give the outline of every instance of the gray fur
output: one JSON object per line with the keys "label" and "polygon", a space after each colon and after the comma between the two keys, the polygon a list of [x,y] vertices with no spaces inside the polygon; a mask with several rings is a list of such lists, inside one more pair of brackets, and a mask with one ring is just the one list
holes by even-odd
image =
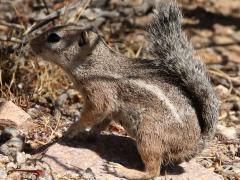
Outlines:
{"label": "gray fur", "polygon": [[155,11],[153,23],[150,26],[148,31],[150,36],[150,40],[152,44],[151,50],[157,59],[153,62],[159,67],[161,72],[163,71],[171,76],[173,75],[178,81],[180,85],[184,86],[186,90],[190,93],[194,102],[199,118],[199,124],[200,124],[202,133],[206,137],[212,136],[216,128],[218,117],[218,113],[219,103],[217,98],[214,92],[212,87],[204,65],[195,54],[194,50],[192,46],[187,39],[183,31],[181,26],[182,16],[181,11],[175,2],[171,2],[167,3],[163,1],[163,2],[158,5]]}

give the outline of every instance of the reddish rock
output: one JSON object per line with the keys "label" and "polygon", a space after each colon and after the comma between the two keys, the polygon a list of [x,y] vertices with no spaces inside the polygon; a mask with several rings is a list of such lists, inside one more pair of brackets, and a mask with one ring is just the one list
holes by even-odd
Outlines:
{"label": "reddish rock", "polygon": [[214,51],[212,50],[214,49],[207,48],[206,49],[202,49],[197,51],[197,53],[201,58],[202,61],[206,64],[215,64],[222,63],[222,59],[220,55],[219,55]]}
{"label": "reddish rock", "polygon": [[236,41],[232,38],[228,36],[221,36],[217,35],[213,37],[213,42],[217,45],[223,45],[234,44],[235,42]]}
{"label": "reddish rock", "polygon": [[214,88],[219,98],[223,99],[222,100],[226,99],[230,97],[230,93],[229,88],[228,90],[225,86],[221,85],[219,85]]}
{"label": "reddish rock", "polygon": [[238,63],[239,65],[240,61],[240,52],[239,52],[234,49],[233,48],[233,47],[228,48],[222,47],[217,47],[216,49],[220,52],[221,52],[224,57],[228,59],[226,60],[236,63]]}
{"label": "reddish rock", "polygon": [[19,107],[14,104],[13,102],[9,101],[3,101],[5,102],[0,102],[0,128],[11,127],[17,127],[21,129],[28,130],[32,128],[33,128],[34,124],[30,121],[31,119],[30,115],[28,114],[23,110]]}
{"label": "reddish rock", "polygon": [[[104,165],[108,162],[115,162],[120,163],[130,168],[136,169],[136,168],[140,169],[144,167],[143,166],[137,152],[134,141],[130,138],[114,135],[101,135],[97,141],[93,143],[73,142],[75,143],[66,145],[67,144],[60,142],[55,144],[49,147],[44,156],[43,161],[47,162],[51,167],[53,173],[60,174],[64,174],[70,171],[75,172],[80,169],[86,170],[84,169],[90,168],[95,175],[97,179],[104,179],[115,180],[120,179],[111,174],[107,174],[104,169]],[[221,180],[222,177],[214,173],[209,170],[198,164],[193,160],[188,163],[187,162],[183,163],[179,166],[167,171],[161,177],[155,178],[158,180],[166,179],[181,180],[189,179],[202,180]]]}
{"label": "reddish rock", "polygon": [[233,27],[229,26],[224,26],[220,24],[214,24],[214,26],[213,27],[216,35],[229,35],[234,34],[234,30]]}
{"label": "reddish rock", "polygon": [[0,137],[1,141],[0,148],[0,153],[4,154],[5,155],[10,155],[15,156],[17,153],[22,151],[24,147],[24,138],[26,134],[27,133],[37,126],[32,122],[31,123],[31,118],[27,113],[10,101],[2,101],[4,102],[0,102]]}

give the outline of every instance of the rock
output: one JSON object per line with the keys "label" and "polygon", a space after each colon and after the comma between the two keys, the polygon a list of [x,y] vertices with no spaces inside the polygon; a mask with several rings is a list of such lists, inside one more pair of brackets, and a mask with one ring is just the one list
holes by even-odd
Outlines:
{"label": "rock", "polygon": [[21,180],[22,179],[21,176],[20,172],[14,172],[10,174],[9,174],[7,178],[7,180]]}
{"label": "rock", "polygon": [[16,128],[8,127],[4,128],[0,133],[0,145],[6,142],[12,138],[15,137],[17,137],[20,133]]}
{"label": "rock", "polygon": [[233,127],[226,127],[222,125],[218,124],[217,127],[217,131],[216,135],[219,135],[223,137],[224,138],[229,139],[227,140],[232,140],[237,139],[237,132],[235,128]]}
{"label": "rock", "polygon": [[232,122],[236,124],[240,124],[240,111],[230,111],[229,114],[229,118]]}
{"label": "rock", "polygon": [[68,94],[66,93],[62,93],[64,94],[60,95],[57,101],[57,102],[59,105],[63,105],[67,100],[68,98]]}
{"label": "rock", "polygon": [[197,51],[198,55],[200,56],[202,61],[206,64],[217,64],[222,63],[222,57],[219,55],[214,51],[212,50],[214,49],[207,48],[205,49],[201,49]]}
{"label": "rock", "polygon": [[235,33],[233,27],[229,26],[224,26],[220,24],[214,24],[214,26],[213,27],[216,35],[231,35]]}
{"label": "rock", "polygon": [[[8,156],[5,156],[5,155],[0,154],[0,163],[5,164],[11,162],[10,161]],[[0,177],[2,177],[0,176]],[[1,178],[0,179],[1,179]]]}
{"label": "rock", "polygon": [[211,168],[213,165],[213,161],[210,159],[205,159],[201,161],[201,165],[205,167],[206,168]]}
{"label": "rock", "polygon": [[145,38],[143,34],[140,34],[140,32],[138,33],[130,33],[125,37],[126,43],[127,46],[131,47],[132,50],[136,52],[137,52],[142,45],[144,45]]}
{"label": "rock", "polygon": [[203,37],[204,38],[211,38],[213,35],[213,31],[212,31],[208,29],[204,29],[196,30],[198,29],[194,30],[196,29],[193,30],[196,31],[196,32],[198,35]]}
{"label": "rock", "polygon": [[3,132],[3,134],[6,133],[4,134],[8,134],[12,136],[12,137],[16,137],[20,134],[18,130],[15,128],[6,127]]}
{"label": "rock", "polygon": [[31,119],[30,115],[29,115],[19,107],[14,104],[13,102],[9,101],[2,101],[4,102],[0,102],[0,153],[1,153],[5,155],[10,155],[15,156],[17,152],[19,152],[23,150],[24,142],[23,142],[25,134],[29,131],[34,129],[37,126],[32,122],[30,121]]}
{"label": "rock", "polygon": [[218,86],[214,88],[218,97],[222,100],[223,100],[229,97],[230,96],[230,92],[229,91],[226,87],[222,85],[218,85]]}
{"label": "rock", "polygon": [[208,46],[210,43],[210,39],[208,38],[204,38],[196,35],[191,37],[191,41],[194,46],[195,49],[196,47],[196,49]]}
{"label": "rock", "polygon": [[13,162],[9,162],[6,167],[8,170],[12,170],[17,168],[17,165]]}
{"label": "rock", "polygon": [[148,11],[152,8],[153,4],[154,3],[149,3],[149,1],[143,1],[143,3],[142,1],[140,5],[139,1],[136,5],[135,3],[135,6],[137,5],[137,7],[135,7],[135,9],[136,14],[139,15],[143,15],[147,14]]}
{"label": "rock", "polygon": [[26,161],[30,156],[31,155],[25,154],[23,151],[22,153],[18,152],[17,151],[16,160],[18,164],[24,164]]}
{"label": "rock", "polygon": [[[115,162],[123,164],[130,168],[136,169],[143,168],[141,161],[136,149],[135,142],[130,138],[122,136],[114,135],[108,135],[100,135],[95,143],[79,142],[72,142],[71,144],[64,142],[60,141],[56,143],[49,147],[44,156],[42,160],[51,166],[53,173],[59,174],[63,174],[67,171],[75,172],[82,173],[79,169],[87,171],[88,167],[92,172],[90,177],[94,179],[93,174],[96,179],[109,179],[114,180],[121,179],[109,174],[104,171],[104,165],[108,162]],[[166,174],[164,174],[160,177],[156,178],[156,180],[167,179],[192,179],[201,180],[205,179],[218,180],[222,179],[221,176],[214,173],[209,170],[198,164],[193,160],[192,161],[183,163],[179,166],[172,169],[166,170]]]}
{"label": "rock", "polygon": [[239,42],[240,42],[240,31],[235,32],[232,36],[233,38]]}
{"label": "rock", "polygon": [[66,92],[70,99],[72,100],[77,99],[75,100],[80,100],[81,98],[81,96],[77,90],[73,89],[68,89],[70,90],[66,90],[68,91]]}
{"label": "rock", "polygon": [[101,7],[105,6],[108,2],[108,0],[100,0],[102,1],[97,0],[93,0],[91,3],[92,6],[97,7]]}
{"label": "rock", "polygon": [[233,0],[228,0],[226,3],[226,0],[219,0],[215,1],[211,1],[214,2],[214,6],[217,11],[220,11],[218,12],[227,16],[228,14],[229,16],[232,15],[235,11],[239,16],[239,11],[236,10],[240,8],[240,6],[239,1]]}
{"label": "rock", "polygon": [[240,62],[240,52],[236,51],[231,49],[231,47],[227,48],[225,47],[218,47],[216,48],[215,48],[218,52],[222,54],[222,56],[224,56],[226,60],[239,64]]}
{"label": "rock", "polygon": [[41,113],[37,108],[31,108],[27,110],[27,112],[31,117],[31,118],[35,119],[41,116],[42,115],[42,111]]}
{"label": "rock", "polygon": [[7,172],[1,169],[0,170],[0,179],[5,180],[3,179],[7,179]]}
{"label": "rock", "polygon": [[232,38],[227,36],[221,36],[217,35],[213,37],[213,42],[217,45],[223,45],[232,44],[236,41]]}
{"label": "rock", "polygon": [[[133,17],[135,18],[131,19],[131,23],[137,26],[142,26],[143,27],[149,25],[149,21],[150,23],[152,21],[152,17],[150,16],[141,16],[137,17]],[[134,33],[132,33],[136,35],[138,34]],[[144,37],[143,34],[142,36]],[[126,42],[128,42],[127,40]]]}
{"label": "rock", "polygon": [[240,163],[238,161],[237,163],[233,163],[233,170],[235,173],[240,175]]}
{"label": "rock", "polygon": [[[5,120],[7,125],[7,122],[14,124],[18,127],[26,130],[30,128],[33,128],[34,125],[33,124],[30,120],[31,119],[30,115],[29,115],[23,110],[19,107],[14,104],[14,103],[10,101],[0,102],[0,118],[1,120]],[[0,121],[0,128],[1,126],[1,125],[3,121]]]}
{"label": "rock", "polygon": [[84,172],[82,176],[80,177],[84,180],[95,180],[95,178],[96,180],[95,175],[90,168],[87,168]]}
{"label": "rock", "polygon": [[18,153],[16,152],[21,152],[23,149],[24,143],[22,139],[17,137],[13,137],[2,145],[0,147],[0,153],[4,154],[5,155],[9,155],[14,156]]}
{"label": "rock", "polygon": [[[215,180],[223,180],[223,177],[205,168],[193,160],[189,162],[185,162],[180,165],[184,170],[185,171],[181,174],[174,174],[174,171],[172,171],[173,175],[167,175],[165,176],[167,180],[173,180],[177,179],[186,180],[190,179],[199,180],[210,180],[208,179]],[[163,180],[163,178],[157,178],[157,180]]]}

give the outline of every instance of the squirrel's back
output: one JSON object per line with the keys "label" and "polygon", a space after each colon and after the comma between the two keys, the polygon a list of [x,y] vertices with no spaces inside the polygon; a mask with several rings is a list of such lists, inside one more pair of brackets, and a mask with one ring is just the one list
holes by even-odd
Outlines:
{"label": "squirrel's back", "polygon": [[182,29],[181,24],[182,16],[181,11],[175,2],[168,2],[163,0],[155,9],[154,18],[153,22],[151,23],[148,31],[152,45],[151,52],[155,58],[154,63],[156,69],[158,69],[159,74],[164,73],[173,78],[185,91],[192,101],[197,112],[202,134],[205,139],[211,137],[215,131],[218,117],[218,109],[219,103],[211,84],[204,65],[195,54],[194,50],[191,44],[187,39]]}

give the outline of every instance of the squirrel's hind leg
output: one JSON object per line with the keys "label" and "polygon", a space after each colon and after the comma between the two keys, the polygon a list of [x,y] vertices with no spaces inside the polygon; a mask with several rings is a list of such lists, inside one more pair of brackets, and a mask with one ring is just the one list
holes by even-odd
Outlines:
{"label": "squirrel's hind leg", "polygon": [[120,177],[133,180],[146,179],[150,179],[160,175],[160,170],[162,158],[161,153],[152,151],[151,144],[146,144],[143,142],[137,142],[138,150],[141,156],[143,162],[145,166],[145,171],[141,171],[133,169],[129,169],[117,163],[110,163],[105,166],[107,166],[107,170],[108,172],[117,176]]}

